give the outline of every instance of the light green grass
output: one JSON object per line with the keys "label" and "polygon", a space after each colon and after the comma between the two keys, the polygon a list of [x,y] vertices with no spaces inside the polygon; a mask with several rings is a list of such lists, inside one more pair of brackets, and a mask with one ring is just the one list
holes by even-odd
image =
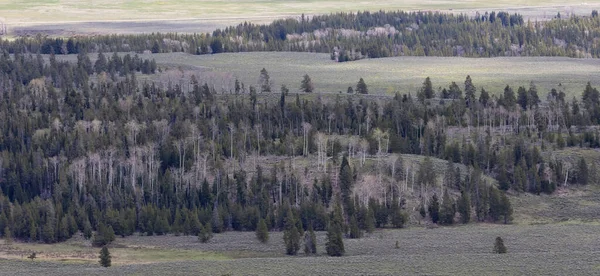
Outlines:
{"label": "light green grass", "polygon": [[248,20],[265,22],[283,16],[306,14],[320,14],[340,11],[377,10],[438,10],[471,12],[475,9],[499,9],[520,10],[527,14],[542,18],[554,16],[558,10],[563,14],[574,13],[582,13],[598,3],[584,3],[572,0],[563,1],[555,0],[543,0],[525,1],[517,0],[481,1],[461,0],[457,1],[429,0],[422,1],[418,0],[367,1],[353,0],[346,1],[328,0],[323,1],[311,0],[282,1],[272,0],[261,1],[245,0],[228,1],[224,0],[185,0],[181,1],[171,0],[114,0],[110,1],[88,0],[0,0],[0,16],[15,26],[26,24],[36,24],[63,22],[124,20],[171,20],[197,18],[208,20],[216,20],[231,24]]}
{"label": "light green grass", "polygon": [[[284,255],[284,249],[281,232],[272,232],[269,244],[258,243],[252,232],[217,234],[214,241],[207,245],[191,241],[194,237],[138,237],[127,243],[132,244],[150,245],[178,250],[182,247],[192,247],[197,249],[212,248],[220,252],[228,252],[230,245],[239,250],[237,243],[241,243],[247,250],[257,252],[265,251],[272,252],[273,256],[222,260],[174,260],[160,263],[119,265],[103,269],[96,263],[84,264],[21,260],[0,260],[0,274],[25,275],[214,275],[429,275],[597,275],[600,258],[600,246],[597,242],[597,236],[600,226],[596,223],[587,223],[540,225],[492,225],[482,224],[431,229],[420,227],[396,230],[379,230],[363,239],[355,240],[345,239],[346,256],[338,258],[324,256],[325,233],[317,232],[318,256],[305,256],[301,253],[294,257]],[[492,253],[494,239],[498,236],[502,236],[509,253],[502,255]],[[394,248],[397,240],[399,244],[399,249]],[[119,259],[115,256],[113,262]]]}
{"label": "light green grass", "polygon": [[299,91],[302,76],[307,73],[314,83],[316,92],[345,92],[348,86],[355,86],[360,77],[364,78],[371,94],[383,94],[392,95],[396,91],[415,95],[427,76],[431,77],[434,87],[447,87],[454,80],[462,87],[466,76],[470,75],[478,88],[483,87],[492,94],[500,95],[507,83],[515,89],[519,86],[528,87],[531,81],[535,83],[541,95],[545,95],[552,88],[557,88],[560,83],[569,97],[580,96],[587,82],[591,81],[594,86],[600,85],[600,60],[545,57],[520,57],[486,58],[402,57],[360,60],[355,62],[339,63],[331,61],[328,54],[273,52],[255,52],[253,53],[232,53],[197,56],[180,53],[149,55],[142,55],[143,58],[154,58],[160,64],[191,69],[187,74],[226,76],[225,82],[232,82],[237,77],[247,85],[256,85],[261,68],[266,68],[274,84],[274,90],[278,92],[280,84],[285,84],[293,92]]}

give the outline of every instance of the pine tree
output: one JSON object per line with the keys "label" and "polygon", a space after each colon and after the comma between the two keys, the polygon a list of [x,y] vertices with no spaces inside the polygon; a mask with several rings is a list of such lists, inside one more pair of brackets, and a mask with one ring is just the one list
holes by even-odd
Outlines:
{"label": "pine tree", "polygon": [[316,244],[317,246],[316,236],[312,226],[312,224],[310,224],[308,230],[305,234],[304,239],[304,252],[306,255],[315,254],[317,253]]}
{"label": "pine tree", "polygon": [[497,237],[495,240],[494,247],[494,253],[501,254],[507,253],[507,249],[504,244],[503,240],[501,237]]}
{"label": "pine tree", "polygon": [[113,241],[114,241],[115,237],[114,231],[111,225],[107,227],[101,222],[100,222],[97,229],[96,233],[92,242],[93,246],[97,247],[106,245]]}
{"label": "pine tree", "polygon": [[305,74],[301,83],[301,90],[306,93],[310,93],[313,92],[314,88],[313,82],[312,81],[308,74]]}
{"label": "pine tree", "polygon": [[300,248],[300,235],[297,228],[296,223],[293,212],[290,207],[287,213],[285,224],[284,237],[283,237],[286,248],[286,254],[291,255],[296,255]]}
{"label": "pine tree", "polygon": [[458,201],[458,211],[461,217],[461,222],[464,224],[469,223],[471,215],[471,203],[469,194],[465,192],[462,192],[460,197]]}
{"label": "pine tree", "polygon": [[213,235],[212,229],[213,229],[210,223],[206,223],[206,225],[202,226],[200,231],[198,234],[198,240],[202,243],[206,243],[212,239]]}
{"label": "pine tree", "polygon": [[10,245],[12,244],[12,233],[9,227],[7,225],[4,229],[4,234],[5,244]]}
{"label": "pine tree", "polygon": [[256,230],[256,236],[258,240],[262,243],[267,243],[269,239],[269,234],[267,225],[264,219],[260,219],[258,226]]}
{"label": "pine tree", "polygon": [[358,223],[356,218],[357,217],[353,215],[350,220],[350,233],[349,238],[353,239],[357,239],[362,237],[362,232],[358,225]]}
{"label": "pine tree", "polygon": [[266,93],[271,92],[271,83],[269,74],[265,68],[263,68],[260,72],[259,83],[261,90],[262,93]]}
{"label": "pine tree", "polygon": [[368,208],[367,215],[365,219],[365,231],[370,234],[371,233],[374,231],[375,227],[375,217],[374,212],[372,208]]}
{"label": "pine tree", "polygon": [[107,246],[103,246],[100,252],[99,261],[100,265],[104,267],[110,267],[111,265],[111,256]]}
{"label": "pine tree", "polygon": [[432,198],[432,200],[428,208],[429,215],[433,223],[438,223],[439,219],[439,215],[440,207],[437,195],[435,193]]}
{"label": "pine tree", "polygon": [[360,78],[356,86],[356,92],[360,94],[368,94],[368,89],[366,84],[362,77]]}
{"label": "pine tree", "polygon": [[326,249],[328,256],[343,256],[345,252],[343,240],[342,236],[342,232],[340,223],[336,221],[331,221],[327,231],[327,236]]}
{"label": "pine tree", "polygon": [[442,224],[449,225],[453,224],[453,220],[455,215],[454,201],[452,199],[449,195],[448,191],[447,189],[444,193],[442,205],[440,212],[440,219]]}

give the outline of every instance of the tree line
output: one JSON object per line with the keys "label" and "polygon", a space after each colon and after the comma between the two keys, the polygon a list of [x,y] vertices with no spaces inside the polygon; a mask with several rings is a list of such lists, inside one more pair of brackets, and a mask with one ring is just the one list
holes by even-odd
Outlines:
{"label": "tree line", "polygon": [[437,12],[420,12],[388,11],[366,12],[338,13],[277,20],[269,24],[258,25],[247,22],[208,33],[183,34],[171,33],[160,33],[129,35],[105,35],[65,38],[54,38],[40,35],[0,41],[0,48],[5,49],[10,53],[74,54],[100,52],[138,52],[159,53],[182,52],[194,54],[215,54],[225,52],[286,51],[330,53],[332,59],[341,62],[367,58],[399,56],[455,56],[478,57],[517,56],[560,56],[584,58],[600,56],[600,48],[594,39],[600,35],[599,18],[595,10],[588,16],[557,17],[543,22],[525,22],[522,15],[494,11],[472,16]]}

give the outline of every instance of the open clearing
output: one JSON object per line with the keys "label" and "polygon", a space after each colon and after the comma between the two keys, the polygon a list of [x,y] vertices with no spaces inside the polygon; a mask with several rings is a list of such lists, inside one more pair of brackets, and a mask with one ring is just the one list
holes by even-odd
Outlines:
{"label": "open clearing", "polygon": [[[195,237],[143,237],[135,236],[115,241],[116,248],[112,249],[114,266],[107,269],[100,268],[95,259],[77,263],[54,260],[0,260],[1,275],[30,275],[34,274],[55,275],[157,275],[313,275],[317,274],[354,275],[366,274],[373,275],[390,274],[464,275],[590,275],[599,273],[600,247],[597,238],[600,225],[590,223],[586,224],[510,225],[488,225],[484,224],[430,229],[419,227],[397,230],[382,230],[360,240],[345,240],[347,256],[340,258],[324,257],[325,233],[318,233],[319,256],[307,257],[301,254],[295,257],[285,256],[281,233],[272,233],[269,244],[260,244],[251,232],[233,232],[217,235],[207,244],[200,244]],[[152,248],[158,252],[171,252],[159,258],[142,258],[134,261],[119,252],[134,252],[136,247]],[[502,236],[510,253],[501,255],[491,253],[495,236]],[[208,254],[203,252],[218,252],[225,257],[203,258],[188,258],[196,254]],[[77,251],[77,245],[61,245],[57,248],[69,247]],[[395,241],[399,242],[399,249],[394,249]],[[17,244],[12,246],[43,247]],[[43,250],[55,250],[50,245]],[[99,251],[87,247],[83,250]],[[178,254],[180,259],[175,258],[172,254]]]}
{"label": "open clearing", "polygon": [[[273,91],[279,91],[279,86],[284,84],[293,92],[300,91],[300,83],[304,74],[309,74],[314,84],[316,92],[346,92],[348,86],[355,86],[360,77],[364,78],[371,94],[383,94],[392,95],[396,91],[415,95],[426,77],[430,77],[435,88],[448,86],[452,81],[456,81],[461,87],[467,75],[471,76],[475,85],[486,89],[490,93],[499,95],[508,83],[515,91],[520,86],[528,87],[531,81],[535,83],[541,96],[547,94],[551,88],[559,88],[559,83],[569,98],[574,95],[580,96],[587,82],[591,81],[594,86],[600,85],[600,59],[577,59],[558,57],[511,57],[489,58],[425,57],[401,57],[370,59],[341,63],[331,61],[328,54],[277,52],[253,52],[251,53],[229,53],[197,56],[181,53],[139,55],[144,58],[155,59],[159,65],[169,65],[173,67],[181,67],[183,74],[171,73],[170,80],[175,81],[178,77],[192,74],[201,75],[208,75],[212,78],[223,77],[223,83],[231,83],[237,78],[247,85],[256,85],[262,68],[266,68],[273,82]],[[228,84],[229,89],[234,86]]]}
{"label": "open clearing", "polygon": [[245,21],[257,23],[266,23],[278,18],[293,16],[319,14],[342,11],[377,10],[438,10],[448,12],[473,14],[493,10],[504,10],[512,13],[517,12],[533,20],[546,20],[560,13],[567,16],[571,14],[589,14],[591,10],[600,8],[600,3],[592,1],[556,0],[542,0],[526,1],[514,0],[482,1],[460,0],[456,1],[428,0],[422,1],[418,0],[364,1],[355,0],[345,1],[327,0],[323,1],[311,0],[282,1],[270,0],[259,1],[247,0],[228,1],[222,0],[177,1],[173,0],[114,0],[108,1],[86,0],[0,0],[0,21],[7,24],[11,33],[19,35],[30,34],[39,32],[57,35],[111,33],[186,32],[205,32]]}

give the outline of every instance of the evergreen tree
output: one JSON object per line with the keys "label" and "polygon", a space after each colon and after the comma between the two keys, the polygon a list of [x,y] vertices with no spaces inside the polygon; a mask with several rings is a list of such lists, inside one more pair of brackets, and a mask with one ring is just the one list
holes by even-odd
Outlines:
{"label": "evergreen tree", "polygon": [[358,225],[358,223],[356,218],[357,217],[353,215],[350,220],[350,233],[349,238],[353,239],[357,239],[362,237],[362,232]]}
{"label": "evergreen tree", "polygon": [[103,267],[110,267],[111,265],[111,256],[107,246],[105,246],[107,245],[103,246],[100,252],[99,259],[100,259],[99,262]]}
{"label": "evergreen tree", "polygon": [[368,94],[368,89],[366,84],[362,77],[360,78],[356,86],[356,92],[360,94]]}
{"label": "evergreen tree", "polygon": [[507,249],[504,244],[503,240],[501,237],[497,237],[495,240],[494,247],[494,253],[501,254],[507,253]]}
{"label": "evergreen tree", "polygon": [[439,219],[439,215],[440,207],[437,195],[435,194],[434,194],[428,208],[428,212],[431,219],[433,223],[438,223]]}
{"label": "evergreen tree", "polygon": [[[331,221],[328,228],[327,233],[326,251],[329,256],[343,256],[345,252],[342,234],[342,225],[341,227],[342,222],[336,219]],[[333,216],[336,217],[338,216]]]}
{"label": "evergreen tree", "polygon": [[12,244],[12,233],[9,227],[7,226],[6,226],[3,231],[4,233],[5,244],[10,245]]}
{"label": "evergreen tree", "polygon": [[314,254],[318,253],[317,252],[316,244],[317,246],[316,236],[312,226],[312,224],[310,224],[308,230],[305,234],[304,239],[304,253],[307,255]]}
{"label": "evergreen tree", "polygon": [[260,70],[259,84],[262,93],[269,92],[271,92],[271,83],[269,74],[265,68],[264,68]]}
{"label": "evergreen tree", "polygon": [[206,223],[206,225],[202,226],[200,231],[198,234],[198,238],[201,243],[206,243],[212,239],[213,235],[212,228],[213,230],[213,228],[210,223]]}
{"label": "evergreen tree", "polygon": [[284,237],[283,237],[286,248],[286,254],[291,255],[296,255],[300,247],[300,235],[297,228],[296,223],[292,209],[288,209],[285,224]]}
{"label": "evergreen tree", "polygon": [[440,219],[442,224],[449,225],[453,224],[454,220],[455,212],[454,202],[450,196],[447,189],[444,191],[442,206],[440,212]]}
{"label": "evergreen tree", "polygon": [[370,234],[371,233],[374,231],[375,227],[375,217],[374,212],[372,208],[368,208],[367,214],[365,220],[365,231]]}
{"label": "evergreen tree", "polygon": [[458,201],[458,205],[457,208],[461,218],[461,222],[464,224],[469,223],[471,215],[471,202],[470,198],[469,193],[463,191]]}
{"label": "evergreen tree", "polygon": [[475,102],[475,98],[476,88],[473,84],[470,76],[469,74],[466,78],[464,85],[465,85],[465,102],[467,107],[472,109]]}
{"label": "evergreen tree", "polygon": [[267,243],[269,239],[269,234],[267,225],[264,219],[260,219],[258,226],[256,230],[256,236],[258,240],[262,243]]}
{"label": "evergreen tree", "polygon": [[305,74],[301,83],[301,91],[306,92],[304,93],[309,93],[313,92],[314,88],[314,86],[311,79],[308,74]]}
{"label": "evergreen tree", "polygon": [[104,223],[100,222],[98,225],[96,233],[92,242],[93,246],[100,247],[100,246],[104,246],[115,240],[115,235],[112,226],[107,227]]}

